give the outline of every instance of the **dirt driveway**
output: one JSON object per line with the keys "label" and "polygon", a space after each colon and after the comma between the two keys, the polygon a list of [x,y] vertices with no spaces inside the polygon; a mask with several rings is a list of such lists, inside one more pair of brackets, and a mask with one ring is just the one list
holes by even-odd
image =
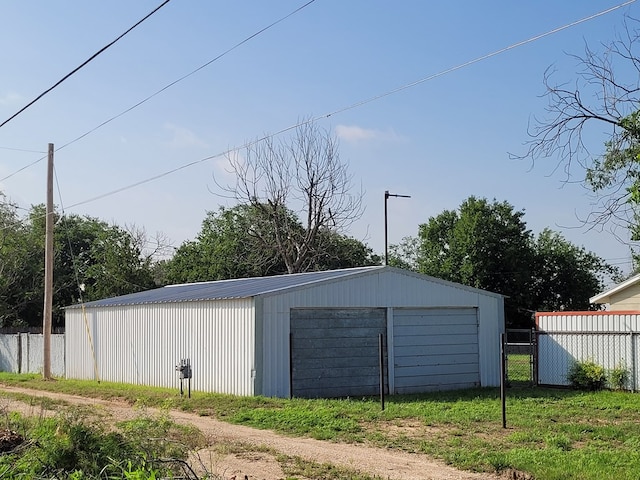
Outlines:
{"label": "dirt driveway", "polygon": [[[225,423],[212,418],[171,410],[170,414],[175,422],[194,425],[207,437],[210,447],[198,452],[198,462],[202,462],[208,472],[214,473],[225,479],[242,479],[246,475],[249,480],[275,480],[287,478],[276,458],[278,453],[322,464],[330,464],[390,480],[487,480],[500,478],[495,475],[462,472],[424,455],[407,453],[386,449],[374,448],[356,444],[341,444],[304,438],[282,436],[273,432]],[[24,393],[36,397],[45,397],[63,400],[73,404],[95,405],[116,421],[133,418],[137,415],[134,407],[124,403],[10,387],[2,387],[3,391]],[[4,398],[0,406],[9,411],[19,411],[24,414],[34,414],[34,406]],[[242,448],[220,448],[225,446]]]}

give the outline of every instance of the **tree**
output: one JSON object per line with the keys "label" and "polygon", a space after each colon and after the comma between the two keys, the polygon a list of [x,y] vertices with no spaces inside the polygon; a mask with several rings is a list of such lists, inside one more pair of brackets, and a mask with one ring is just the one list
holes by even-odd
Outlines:
{"label": "tree", "polygon": [[532,287],[533,291],[533,304],[538,311],[576,311],[589,310],[597,308],[589,303],[589,298],[602,291],[607,277],[619,278],[620,271],[609,265],[596,255],[582,247],[576,246],[569,242],[561,235],[545,228],[538,236],[535,242],[534,247],[536,258],[534,283]]}
{"label": "tree", "polygon": [[[165,264],[166,277],[167,283],[177,283],[263,276],[286,273],[288,269],[280,253],[269,239],[274,237],[273,225],[268,217],[264,217],[264,210],[251,205],[239,205],[228,209],[221,206],[217,212],[208,212],[201,229],[195,240],[186,242],[177,250],[173,258]],[[370,249],[357,240],[324,229],[319,231],[314,243],[315,250],[308,255],[307,262],[303,265],[306,270],[320,270],[379,264],[379,258],[374,255]],[[294,214],[283,207],[281,214],[290,224],[287,228],[302,237],[304,228],[296,219]]]}
{"label": "tree", "polygon": [[286,267],[275,251],[264,248],[260,239],[269,235],[264,229],[269,227],[268,222],[260,221],[260,210],[250,205],[240,205],[230,209],[222,207],[216,212],[209,211],[195,240],[186,242],[180,246],[171,260],[167,263],[167,282],[172,283],[180,283],[263,276],[286,272]]}
{"label": "tree", "polygon": [[276,251],[289,274],[308,270],[325,254],[320,247],[322,237],[327,231],[340,232],[362,215],[361,193],[352,194],[352,179],[345,164],[340,161],[337,140],[312,122],[305,122],[297,128],[291,143],[277,142],[270,136],[252,143],[246,150],[243,157],[237,155],[227,157],[236,180],[235,184],[221,187],[233,199],[260,212],[259,219],[269,224],[269,236],[259,237],[265,251]]}
{"label": "tree", "polygon": [[[151,272],[152,256],[143,254],[138,242],[141,237],[133,237],[129,232],[115,225],[110,225],[95,218],[56,214],[54,233],[54,266],[53,325],[62,325],[64,317],[63,308],[82,299],[87,301],[144,290],[155,286]],[[16,208],[7,202],[1,202],[0,208],[0,319],[2,326],[42,325],[42,313],[44,298],[44,256],[45,210],[43,205],[33,206],[26,219],[22,219],[17,215]]]}
{"label": "tree", "polygon": [[[553,70],[545,71],[544,82],[548,102],[546,118],[536,119],[530,133],[531,139],[528,143],[528,151],[521,158],[530,158],[535,161],[541,158],[554,157],[558,158],[558,166],[563,168],[569,178],[577,164],[586,169],[585,184],[599,196],[594,209],[584,221],[589,226],[603,226],[608,223],[615,233],[618,226],[631,227],[632,240],[640,240],[639,220],[640,192],[640,59],[639,55],[640,35],[636,20],[626,20],[623,34],[604,46],[602,52],[595,52],[586,45],[584,56],[572,55],[578,62],[580,67],[575,84],[553,82]],[[603,126],[608,138],[604,146],[605,150],[592,155],[587,140],[593,136],[602,134]]]}
{"label": "tree", "polygon": [[38,293],[41,288],[39,281],[43,274],[43,262],[40,262],[40,256],[33,248],[30,232],[17,213],[17,207],[6,199],[5,195],[0,192],[0,326],[14,326],[26,324],[22,312],[36,299],[41,298]]}
{"label": "tree", "polygon": [[417,260],[419,272],[452,281],[506,295],[505,310],[508,322],[514,324],[526,322],[529,318],[529,286],[532,276],[533,252],[530,244],[531,234],[522,218],[525,212],[517,211],[507,202],[489,202],[485,199],[478,199],[472,196],[463,202],[457,211],[446,211],[419,226],[419,246]]}
{"label": "tree", "polygon": [[392,256],[391,264],[415,265],[415,269],[422,273],[505,295],[505,312],[508,327],[531,327],[532,314],[536,311],[588,309],[590,297],[602,290],[605,278],[618,272],[596,255],[568,242],[558,233],[545,229],[536,239],[528,229],[524,220],[524,211],[517,211],[508,203],[470,197],[455,211],[447,210],[419,226],[418,237],[405,239],[402,245],[391,250],[402,253],[401,257]]}

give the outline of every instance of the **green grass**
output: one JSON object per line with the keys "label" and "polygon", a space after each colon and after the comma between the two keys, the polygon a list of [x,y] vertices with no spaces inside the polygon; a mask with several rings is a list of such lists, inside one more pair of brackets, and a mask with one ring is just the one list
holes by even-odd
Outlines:
{"label": "green grass", "polygon": [[191,398],[180,398],[175,390],[116,384],[60,380],[46,382],[35,376],[0,374],[0,383],[47,390],[122,400],[130,403],[179,409],[218,418],[229,422],[273,430],[290,435],[311,437],[339,442],[360,442],[385,448],[427,453],[460,468],[476,471],[501,471],[510,469],[525,472],[539,479],[637,479],[640,462],[640,397],[632,393],[606,391],[596,392],[536,388],[508,390],[507,409],[507,429],[502,429],[499,393],[497,389],[483,389],[388,397],[383,412],[376,398],[329,400],[278,399],[259,397],[240,397],[194,392]]}
{"label": "green grass", "polygon": [[506,367],[508,380],[513,384],[528,384],[532,382],[531,367],[531,357],[527,354],[509,354],[507,357],[507,363]]}

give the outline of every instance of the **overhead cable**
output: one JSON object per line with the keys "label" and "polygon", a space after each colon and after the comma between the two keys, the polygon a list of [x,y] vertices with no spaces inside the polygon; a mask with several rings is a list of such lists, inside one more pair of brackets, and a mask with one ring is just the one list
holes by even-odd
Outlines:
{"label": "overhead cable", "polygon": [[[56,149],[56,152],[80,140],[113,121],[121,117],[150,100],[171,87],[193,75],[226,55],[239,47],[300,11],[316,1],[311,0],[290,13],[247,37],[222,53],[188,73],[178,78],[130,107],[106,120],[98,125]],[[3,181],[40,162],[48,157],[44,156],[10,174],[0,180]]]}
{"label": "overhead cable", "polygon": [[277,136],[294,129],[343,112],[354,109],[400,92],[490,58],[541,39],[564,30],[591,20],[636,2],[638,0],[630,0],[623,3],[589,16],[553,29],[525,40],[516,43],[466,62],[388,91],[327,113],[302,121],[271,134],[263,136],[258,139],[213,155],[187,163],[175,168],[91,198],[71,205],[67,208],[80,206],[139,186],[154,181],[192,166],[242,150],[255,144]]}
{"label": "overhead cable", "polygon": [[52,86],[47,89],[26,105],[0,124],[0,128],[16,117],[51,91],[57,87],[70,77],[89,63],[102,53],[112,46],[122,38],[150,17],[168,3],[171,0],[165,0],[165,1],[115,39],[111,42],[103,47],[77,67],[67,74]]}

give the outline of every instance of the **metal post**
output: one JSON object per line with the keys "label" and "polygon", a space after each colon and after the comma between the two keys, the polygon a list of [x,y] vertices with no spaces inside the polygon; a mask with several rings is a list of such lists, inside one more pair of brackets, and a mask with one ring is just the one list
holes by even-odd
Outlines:
{"label": "metal post", "polygon": [[500,393],[502,413],[502,428],[506,428],[506,380],[505,378],[506,370],[505,366],[506,362],[505,346],[506,340],[506,334],[502,332],[500,339],[500,353],[501,357],[500,366],[501,381],[500,384]]}
{"label": "metal post", "polygon": [[380,382],[380,396],[381,408],[384,412],[385,406],[384,381],[384,362],[383,339],[383,334],[379,334],[379,360]]}
{"label": "metal post", "polygon": [[411,198],[409,195],[391,194],[387,191],[385,191],[384,198],[385,198],[384,211],[384,227],[385,249],[385,265],[388,265],[388,220],[387,201],[389,197]]}
{"label": "metal post", "polygon": [[387,227],[388,223],[387,202],[389,195],[389,191],[385,191],[384,198],[385,199],[384,206],[384,230],[385,252],[385,266],[388,265],[388,229]]}
{"label": "metal post", "polygon": [[293,345],[293,334],[289,332],[289,388],[290,386],[289,395],[289,399],[293,399],[293,351],[292,353]]}

